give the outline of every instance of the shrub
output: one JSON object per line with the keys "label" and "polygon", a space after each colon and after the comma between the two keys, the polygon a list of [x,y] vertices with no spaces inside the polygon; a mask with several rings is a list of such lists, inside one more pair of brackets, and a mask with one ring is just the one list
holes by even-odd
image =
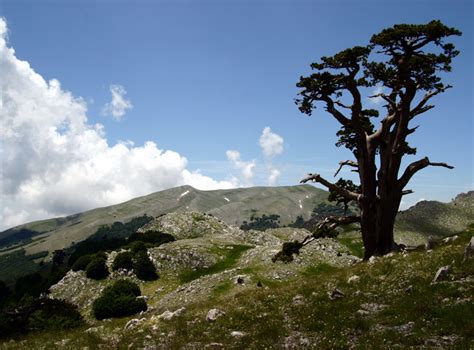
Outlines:
{"label": "shrub", "polygon": [[159,245],[170,242],[175,241],[175,237],[169,234],[160,232],[158,231],[147,231],[143,233],[138,232],[133,234],[128,238],[128,242],[141,241],[146,243],[150,243],[154,245]]}
{"label": "shrub", "polygon": [[112,265],[112,270],[115,271],[119,269],[133,270],[133,254],[130,252],[120,252],[115,258]]}
{"label": "shrub", "polygon": [[10,290],[4,281],[0,280],[0,306],[2,306],[10,296],[11,295],[11,291]]}
{"label": "shrub", "polygon": [[155,280],[159,278],[154,265],[151,260],[150,260],[146,251],[139,251],[136,255],[134,261],[134,272],[137,277],[142,280],[148,281]]}
{"label": "shrub", "polygon": [[128,247],[132,252],[136,253],[142,251],[147,251],[147,248],[144,242],[142,241],[134,241],[128,245]]}
{"label": "shrub", "polygon": [[109,272],[106,266],[106,259],[101,256],[95,256],[87,266],[86,269],[86,276],[89,278],[93,279],[98,280],[106,278],[109,274]]}
{"label": "shrub", "polygon": [[74,263],[71,268],[74,272],[75,271],[85,270],[87,266],[92,260],[94,257],[94,255],[85,255],[80,257],[74,262]]}
{"label": "shrub", "polygon": [[93,313],[96,319],[101,320],[106,318],[127,316],[132,315],[141,311],[145,311],[147,308],[146,302],[142,299],[137,298],[141,293],[139,288],[136,284],[126,280],[119,280],[111,286],[105,288],[99,298],[96,299],[93,304]]}
{"label": "shrub", "polygon": [[54,330],[61,329],[67,329],[79,326],[83,324],[83,320],[81,315],[78,311],[76,306],[69,303],[63,300],[51,299],[47,298],[45,299],[39,299],[35,304],[35,310],[29,315],[28,322],[28,327],[31,329],[50,329]]}

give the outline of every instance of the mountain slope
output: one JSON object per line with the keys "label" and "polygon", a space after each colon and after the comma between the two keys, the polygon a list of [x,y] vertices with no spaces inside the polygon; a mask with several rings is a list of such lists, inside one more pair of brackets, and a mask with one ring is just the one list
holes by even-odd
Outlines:
{"label": "mountain slope", "polygon": [[52,251],[65,248],[90,236],[102,225],[110,224],[116,221],[126,222],[134,218],[145,214],[155,217],[172,212],[198,211],[213,214],[229,224],[239,226],[244,220],[248,220],[252,215],[277,214],[281,216],[281,224],[284,225],[294,221],[298,215],[308,218],[316,205],[326,201],[327,192],[308,185],[301,186],[277,187],[259,187],[209,191],[201,191],[188,186],[183,186],[155,193],[128,201],[120,204],[92,210],[66,217],[39,221],[18,226],[0,233],[0,253],[23,247],[28,255],[44,251]]}

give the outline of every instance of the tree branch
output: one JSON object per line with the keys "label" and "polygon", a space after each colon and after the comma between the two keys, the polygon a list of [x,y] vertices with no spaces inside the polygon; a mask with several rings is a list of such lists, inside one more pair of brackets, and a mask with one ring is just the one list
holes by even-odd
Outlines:
{"label": "tree branch", "polygon": [[411,119],[415,117],[415,116],[423,113],[435,107],[431,105],[429,105],[425,106],[428,101],[434,96],[438,94],[443,92],[452,87],[451,85],[450,85],[445,86],[445,87],[437,89],[427,93],[414,109],[410,111]]}
{"label": "tree branch", "polygon": [[388,102],[391,107],[391,108],[395,110],[397,106],[395,101],[393,100],[388,96],[383,93],[372,95],[367,97],[372,98],[381,97],[387,102]]}
{"label": "tree branch", "polygon": [[333,115],[334,118],[341,124],[345,126],[349,126],[351,123],[350,119],[346,117],[339,111],[334,107],[334,101],[330,98],[327,96],[323,96],[319,99],[321,100],[325,102],[326,102],[326,110]]}
{"label": "tree branch", "polygon": [[339,194],[345,198],[351,200],[358,200],[361,196],[361,194],[350,191],[347,190],[332,183],[331,183],[323,178],[318,174],[313,174],[309,173],[307,177],[301,180],[300,183],[305,183],[309,181],[316,182],[320,183],[326,187],[331,191],[333,191]]}
{"label": "tree branch", "polygon": [[358,168],[358,163],[351,160],[347,160],[345,161],[340,161],[339,163],[339,167],[335,174],[334,173],[334,177],[336,177],[344,165],[355,167]]}
{"label": "tree branch", "polygon": [[399,185],[400,183],[401,188],[404,188],[408,183],[414,174],[423,169],[429,166],[437,166],[444,167],[449,169],[453,169],[454,167],[449,165],[445,163],[435,162],[430,162],[429,157],[424,158],[414,162],[409,165],[408,165],[403,174],[399,180]]}

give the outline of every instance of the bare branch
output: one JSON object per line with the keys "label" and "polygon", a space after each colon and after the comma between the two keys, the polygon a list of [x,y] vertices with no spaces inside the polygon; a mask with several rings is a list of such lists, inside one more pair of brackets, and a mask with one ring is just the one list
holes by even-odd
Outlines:
{"label": "bare branch", "polygon": [[347,190],[332,183],[331,183],[323,178],[318,174],[313,174],[309,173],[307,177],[301,180],[300,183],[305,183],[309,181],[316,182],[320,183],[326,187],[331,191],[333,191],[339,194],[345,198],[351,200],[358,200],[361,196],[361,194],[350,191]]}
{"label": "bare branch", "polygon": [[328,96],[324,96],[320,99],[325,102],[326,102],[326,110],[333,115],[334,118],[341,124],[345,126],[347,126],[351,124],[351,120],[346,117],[339,111],[334,107],[334,101],[330,98]]}
{"label": "bare branch", "polygon": [[406,190],[404,190],[402,191],[402,195],[406,195],[414,193],[414,191],[410,189]]}
{"label": "bare branch", "polygon": [[350,109],[352,109],[352,106],[347,106],[349,105],[344,104],[341,102],[337,100],[333,102],[335,103],[335,104],[343,108]]}
{"label": "bare branch", "polygon": [[[315,232],[322,230],[326,232],[332,231],[341,225],[352,224],[350,223],[360,222],[360,216],[346,216],[342,217],[334,216],[329,216],[319,222],[316,228]],[[302,247],[308,244],[312,241],[318,238],[317,234],[313,234],[305,237],[302,242]]]}
{"label": "bare branch", "polygon": [[[355,167],[358,168],[358,163],[351,160],[347,160],[345,161],[340,161],[339,163],[339,167],[335,174],[334,173],[334,177],[336,177],[344,165]],[[359,170],[354,170],[357,171]]]}
{"label": "bare branch", "polygon": [[415,116],[423,113],[435,107],[431,105],[426,105],[427,102],[434,96],[438,94],[443,92],[452,87],[451,85],[447,85],[447,86],[432,91],[427,93],[414,109],[410,112],[411,119],[415,117]]}
{"label": "bare branch", "polygon": [[408,165],[403,174],[399,180],[399,184],[401,185],[401,188],[403,188],[407,185],[410,180],[412,176],[420,170],[425,168],[429,166],[437,166],[444,167],[449,169],[453,169],[454,167],[449,165],[445,163],[437,162],[430,162],[429,157],[424,158],[414,162],[409,165]]}
{"label": "bare branch", "polygon": [[391,109],[396,109],[396,102],[390,98],[390,97],[383,93],[378,93],[380,94],[377,94],[369,96],[369,98],[373,98],[382,97],[385,101],[389,103],[389,105],[393,108]]}

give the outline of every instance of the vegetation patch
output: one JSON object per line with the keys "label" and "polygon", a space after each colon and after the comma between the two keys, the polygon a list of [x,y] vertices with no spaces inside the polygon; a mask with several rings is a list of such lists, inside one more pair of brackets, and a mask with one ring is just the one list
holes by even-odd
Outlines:
{"label": "vegetation patch", "polygon": [[245,245],[229,245],[224,249],[220,249],[219,253],[224,255],[224,258],[208,268],[196,270],[188,270],[183,272],[179,275],[179,279],[182,283],[186,283],[199,278],[203,276],[217,273],[223,271],[232,267],[237,261],[244,252],[253,247]]}
{"label": "vegetation patch", "polygon": [[100,320],[113,317],[121,317],[135,314],[141,311],[145,311],[147,309],[147,305],[144,299],[136,298],[141,295],[140,287],[134,283],[127,280],[119,280],[112,285],[105,288],[99,298],[94,301],[93,306],[93,311],[94,317]]}

